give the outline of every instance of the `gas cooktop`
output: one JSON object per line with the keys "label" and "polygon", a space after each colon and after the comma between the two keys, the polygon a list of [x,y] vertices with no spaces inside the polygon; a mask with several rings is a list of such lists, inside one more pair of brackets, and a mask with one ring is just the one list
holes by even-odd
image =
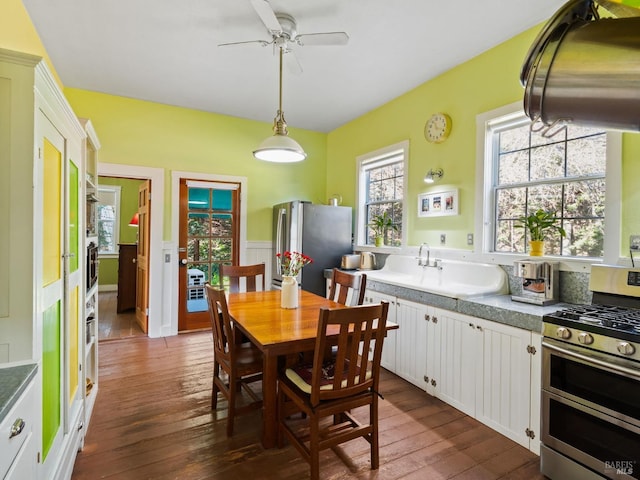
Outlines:
{"label": "gas cooktop", "polygon": [[543,322],[568,327],[572,327],[582,331],[597,333],[611,337],[633,341],[640,341],[640,309],[621,306],[592,304],[593,305],[579,305],[544,316]]}

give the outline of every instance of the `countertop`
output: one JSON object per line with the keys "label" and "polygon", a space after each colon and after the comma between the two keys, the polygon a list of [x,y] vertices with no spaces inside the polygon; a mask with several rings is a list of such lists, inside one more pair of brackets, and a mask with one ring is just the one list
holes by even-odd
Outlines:
{"label": "countertop", "polygon": [[[439,308],[493,321],[542,334],[542,317],[547,314],[570,307],[572,305],[565,303],[559,303],[547,306],[541,306],[513,301],[510,295],[490,295],[457,299],[385,283],[367,279],[367,289],[386,294],[418,303],[429,305]],[[331,278],[331,269],[324,272],[327,278]]]}
{"label": "countertop", "polygon": [[31,380],[35,377],[37,370],[37,364],[27,364],[24,365],[0,368],[0,422],[4,421],[6,416],[17,401],[28,385]]}

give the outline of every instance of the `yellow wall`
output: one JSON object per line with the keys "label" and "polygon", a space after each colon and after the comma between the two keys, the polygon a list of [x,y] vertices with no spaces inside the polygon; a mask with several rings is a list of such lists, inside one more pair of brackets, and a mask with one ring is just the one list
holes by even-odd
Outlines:
{"label": "yellow wall", "polygon": [[326,202],[325,170],[326,134],[290,128],[290,135],[302,145],[308,155],[306,161],[295,164],[276,164],[259,161],[252,156],[252,150],[273,131],[271,124],[137,100],[68,88],[65,94],[77,115],[91,119],[101,142],[99,162],[165,168],[166,186],[164,238],[170,240],[170,220],[171,170],[248,177],[248,223],[247,240],[271,240],[271,226],[272,204],[297,199]]}
{"label": "yellow wall", "polygon": [[[426,83],[373,111],[331,132],[328,137],[327,152],[327,191],[340,193],[348,206],[355,204],[356,157],[406,139],[410,140],[409,183],[405,198],[408,203],[408,244],[417,245],[424,241],[438,246],[440,233],[447,233],[447,247],[468,248],[465,235],[474,232],[474,220],[476,152],[476,115],[523,99],[524,91],[519,82],[520,69],[527,52],[539,30],[539,26],[523,33]],[[640,135],[631,132],[623,137],[623,193],[622,252],[628,251],[628,234],[640,232],[640,191],[636,187],[640,172]],[[417,218],[417,195],[421,193],[443,191],[452,188],[459,189],[460,211],[458,216],[424,218]],[[453,127],[449,140],[440,144],[430,144],[425,140],[423,132],[425,122],[431,114],[439,111],[446,112],[452,117]],[[424,175],[430,168],[442,168],[445,176],[439,183],[429,186],[423,182]]]}
{"label": "yellow wall", "polygon": [[62,87],[62,84],[33,24],[21,0],[2,0],[0,8],[0,47],[3,48],[36,55],[44,58],[59,85]]}

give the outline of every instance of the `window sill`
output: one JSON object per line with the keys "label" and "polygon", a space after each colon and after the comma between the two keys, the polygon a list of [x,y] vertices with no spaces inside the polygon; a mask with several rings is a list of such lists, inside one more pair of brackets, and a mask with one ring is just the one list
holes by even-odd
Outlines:
{"label": "window sill", "polygon": [[354,251],[360,252],[361,251],[378,253],[389,254],[402,254],[404,248],[400,247],[387,246],[377,247],[373,245],[358,245],[354,247]]}

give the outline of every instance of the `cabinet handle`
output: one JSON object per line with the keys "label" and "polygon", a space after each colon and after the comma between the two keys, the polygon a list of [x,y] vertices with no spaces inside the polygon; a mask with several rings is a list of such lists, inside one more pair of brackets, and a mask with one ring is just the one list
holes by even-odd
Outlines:
{"label": "cabinet handle", "polygon": [[427,314],[426,313],[424,317],[426,321],[430,321],[431,317],[431,316]]}
{"label": "cabinet handle", "polygon": [[435,379],[433,379],[431,380],[431,384],[434,388],[437,384],[437,383]]}
{"label": "cabinet handle", "polygon": [[483,331],[483,328],[479,325],[476,326],[476,327],[479,331]]}
{"label": "cabinet handle", "polygon": [[474,324],[472,323],[467,324],[472,328],[475,328]]}
{"label": "cabinet handle", "polygon": [[10,430],[10,434],[9,438],[12,438],[18,436],[23,430],[26,424],[24,420],[20,418],[16,419],[12,426]]}
{"label": "cabinet handle", "polygon": [[435,324],[439,323],[438,322],[438,317],[434,316],[432,318],[432,322]]}

